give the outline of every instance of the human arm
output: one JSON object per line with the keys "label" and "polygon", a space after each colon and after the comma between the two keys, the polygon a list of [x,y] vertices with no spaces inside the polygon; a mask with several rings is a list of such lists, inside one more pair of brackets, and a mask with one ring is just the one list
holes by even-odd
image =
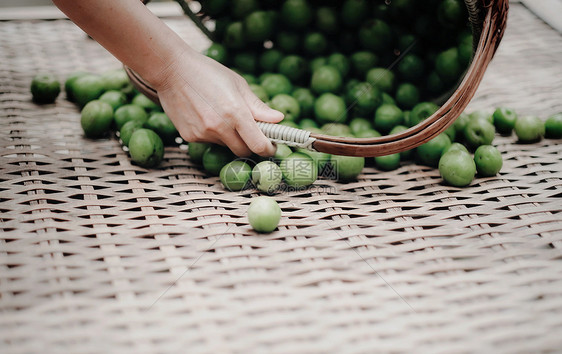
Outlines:
{"label": "human arm", "polygon": [[262,155],[273,155],[275,148],[259,129],[255,121],[278,122],[284,117],[281,113],[269,108],[254,95],[242,77],[215,61],[195,51],[163,22],[155,16],[138,0],[52,0],[74,22],[118,59],[139,74],[158,91],[160,102],[182,137],[188,141],[203,141],[226,144],[236,155],[245,156],[252,152]]}

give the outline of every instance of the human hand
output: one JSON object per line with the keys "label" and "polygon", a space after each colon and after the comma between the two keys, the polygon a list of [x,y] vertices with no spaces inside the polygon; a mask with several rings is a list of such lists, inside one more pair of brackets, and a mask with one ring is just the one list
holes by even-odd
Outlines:
{"label": "human hand", "polygon": [[186,50],[172,64],[161,73],[159,82],[155,86],[163,109],[174,123],[183,139],[192,142],[208,142],[226,145],[238,156],[247,156],[254,153],[264,156],[272,156],[275,152],[275,147],[257,126],[256,120],[266,122],[275,123],[283,120],[283,114],[270,108],[253,94],[247,83],[241,76],[219,63],[203,55],[191,50]]}
{"label": "human hand", "polygon": [[193,142],[209,142],[227,145],[238,156],[247,156],[252,152],[262,155],[272,155],[276,152],[274,147],[257,126],[255,120],[274,123],[283,119],[283,114],[269,108],[254,95],[243,78],[219,63],[193,50],[161,20],[155,16],[138,0],[115,1],[111,0],[54,0],[57,6],[82,28],[122,62],[143,77],[157,90],[161,104],[183,138]]}

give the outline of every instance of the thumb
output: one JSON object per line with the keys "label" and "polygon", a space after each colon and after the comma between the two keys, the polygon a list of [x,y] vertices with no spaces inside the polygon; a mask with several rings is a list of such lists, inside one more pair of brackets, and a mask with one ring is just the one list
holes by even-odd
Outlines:
{"label": "thumb", "polygon": [[273,123],[277,123],[284,119],[284,114],[278,111],[271,108],[257,97],[249,88],[245,92],[244,97],[253,116],[255,120],[264,122]]}

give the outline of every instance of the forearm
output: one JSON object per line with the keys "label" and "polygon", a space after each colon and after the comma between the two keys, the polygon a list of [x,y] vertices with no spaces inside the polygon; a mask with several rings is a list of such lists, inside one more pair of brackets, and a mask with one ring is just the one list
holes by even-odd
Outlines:
{"label": "forearm", "polygon": [[269,140],[260,130],[255,120],[276,123],[284,117],[281,113],[273,110],[257,98],[243,78],[219,63],[193,50],[175,33],[153,14],[138,0],[52,0],[72,20],[123,63],[135,71],[157,90],[161,105],[182,136],[187,141],[202,141],[225,144],[238,156],[247,156],[252,152],[265,156],[272,156],[276,150]]}
{"label": "forearm", "polygon": [[138,0],[52,0],[56,5],[75,23],[123,63],[134,70],[155,87],[160,87],[170,66],[182,56],[188,55],[193,51],[181,38],[159,19],[155,16]]}

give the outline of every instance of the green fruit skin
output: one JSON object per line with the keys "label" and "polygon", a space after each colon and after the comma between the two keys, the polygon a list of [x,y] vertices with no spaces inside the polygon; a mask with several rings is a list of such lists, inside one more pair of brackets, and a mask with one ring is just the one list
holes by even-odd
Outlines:
{"label": "green fruit skin", "polygon": [[130,100],[134,98],[134,97],[138,92],[136,88],[134,87],[132,83],[129,83],[129,84],[120,90],[123,94],[124,93],[128,101],[129,100]]}
{"label": "green fruit skin", "polygon": [[263,87],[257,84],[250,84],[249,86],[252,91],[262,102],[266,102],[269,101],[269,97],[267,93]]}
{"label": "green fruit skin", "polygon": [[348,58],[344,54],[338,53],[332,53],[328,58],[328,65],[332,65],[332,66],[336,67],[342,76],[342,77],[346,77],[349,73],[350,69],[350,62]]}
{"label": "green fruit skin", "polygon": [[292,96],[296,99],[300,106],[301,110],[301,115],[305,117],[309,117],[313,115],[314,109],[315,96],[312,94],[311,90],[304,88],[299,88],[292,91]]}
{"label": "green fruit skin", "polygon": [[222,146],[216,145],[212,145],[204,152],[202,161],[204,169],[210,174],[215,176],[219,175],[222,168],[233,159],[233,155],[231,151],[227,148]]}
{"label": "green fruit skin", "polygon": [[473,180],[476,173],[476,165],[470,154],[459,150],[453,150],[455,151],[450,151],[444,154],[439,161],[439,171],[442,178],[450,185],[458,187],[463,187],[469,185]]}
{"label": "green fruit skin", "polygon": [[132,160],[139,165],[146,168],[157,167],[163,159],[164,153],[164,145],[160,137],[152,130],[143,128],[135,131],[132,135],[129,142],[129,152]]}
{"label": "green fruit skin", "polygon": [[261,85],[265,90],[269,97],[273,97],[279,94],[289,94],[293,91],[293,86],[291,82],[285,76],[278,74],[270,74],[265,77],[261,83]]}
{"label": "green fruit skin", "polygon": [[310,157],[313,161],[318,171],[318,175],[322,175],[326,170],[327,169],[327,165],[330,163],[331,155],[326,153],[308,150],[308,149],[299,148],[295,151],[302,153]]}
{"label": "green fruit skin", "polygon": [[332,155],[330,161],[336,172],[337,179],[342,182],[347,182],[351,181],[356,180],[362,171],[364,167],[365,163],[365,158],[361,157],[346,156],[336,155]]}
{"label": "green fruit skin", "polygon": [[436,59],[436,70],[439,75],[444,82],[452,83],[458,79],[461,73],[462,69],[459,59],[458,48],[451,48],[439,54]]}
{"label": "green fruit skin", "polygon": [[309,56],[318,56],[323,54],[326,50],[328,46],[328,42],[326,38],[322,33],[317,32],[313,32],[308,34],[304,37],[304,41],[303,45],[305,53]]}
{"label": "green fruit skin", "polygon": [[305,130],[309,128],[319,128],[317,123],[316,121],[309,118],[303,118],[305,119],[301,119],[301,120],[299,123],[300,128]]}
{"label": "green fruit skin", "polygon": [[318,94],[328,93],[326,92],[336,93],[340,91],[343,85],[343,81],[340,72],[336,68],[332,66],[327,65],[321,67],[317,69],[313,72],[310,85],[312,90]]}
{"label": "green fruit skin", "polygon": [[558,113],[558,114],[553,115],[548,118],[545,123],[545,137],[552,139],[558,139],[562,138],[562,113]]}
{"label": "green fruit skin", "polygon": [[105,82],[101,76],[95,75],[89,75],[84,75],[77,78],[76,79],[73,84],[72,95],[79,106],[82,107],[86,105],[89,102],[96,99],[102,95],[105,89]]}
{"label": "green fruit skin", "polygon": [[250,179],[252,173],[252,169],[245,161],[236,160],[229,163],[222,167],[219,174],[221,182],[225,188],[231,191],[240,191],[246,187]]}
{"label": "green fruit skin", "polygon": [[[396,125],[389,133],[389,135],[392,135],[400,133],[408,129],[408,127],[403,125]],[[411,158],[412,154],[415,151],[412,149],[408,150],[407,150],[400,152],[400,157],[402,161],[409,160],[407,159]],[[406,118],[405,121],[407,121]],[[407,113],[406,111],[405,114]]]}
{"label": "green fruit skin", "polygon": [[520,142],[525,143],[530,143],[540,141],[545,134],[545,125],[539,117],[533,116],[522,116],[524,117],[519,117],[516,121],[514,129],[517,136]]}
{"label": "green fruit skin", "polygon": [[117,128],[119,131],[123,125],[129,121],[134,120],[144,123],[147,121],[148,117],[147,113],[140,107],[136,105],[129,104],[119,107],[115,112],[114,117],[114,121]]}
{"label": "green fruit skin", "polygon": [[463,7],[464,5],[461,1],[455,0],[443,0],[440,4],[438,10],[438,19],[440,23],[444,26],[448,28],[453,29],[462,25],[465,18],[464,17],[466,11]]}
{"label": "green fruit skin", "polygon": [[392,39],[392,31],[390,27],[383,21],[379,19],[372,19],[363,23],[363,24],[358,33],[359,40],[364,49],[376,52],[374,53],[382,51],[388,47],[391,43]]}
{"label": "green fruit skin", "polygon": [[470,116],[466,113],[463,112],[455,121],[453,125],[458,135],[464,131],[464,129],[470,120]]}
{"label": "green fruit skin", "polygon": [[81,112],[81,125],[86,136],[90,138],[98,138],[103,136],[110,130],[113,119],[113,110],[110,105],[102,101],[94,100],[85,105]]}
{"label": "green fruit skin", "polygon": [[474,159],[475,163],[478,174],[484,177],[491,177],[496,175],[501,169],[503,165],[503,160],[501,154],[494,146],[488,145],[482,145],[475,150]]}
{"label": "green fruit skin", "polygon": [[367,72],[366,79],[367,82],[372,85],[379,88],[382,91],[388,93],[392,92],[395,84],[395,76],[393,72],[387,69],[383,68],[372,68]]}
{"label": "green fruit skin", "polygon": [[245,45],[243,31],[243,23],[239,21],[233,22],[228,25],[225,30],[224,38],[224,42],[225,46],[231,49],[242,49]]}
{"label": "green fruit skin", "polygon": [[345,101],[342,98],[331,93],[325,93],[318,98],[315,102],[314,108],[315,114],[317,121],[321,123],[338,122],[345,122],[347,119],[347,114]]}
{"label": "green fruit skin", "polygon": [[292,128],[299,129],[299,125],[296,122],[288,120],[284,120],[278,123],[277,124],[290,127]]}
{"label": "green fruit skin", "polygon": [[30,90],[33,98],[33,101],[40,104],[53,103],[56,99],[60,93],[61,89],[59,81],[51,74],[38,74],[32,79],[31,86]]}
{"label": "green fruit skin", "polygon": [[286,53],[294,53],[299,51],[300,43],[300,37],[298,33],[289,31],[278,31],[275,42],[277,48]]}
{"label": "green fruit skin", "polygon": [[280,14],[281,18],[288,28],[295,29],[300,29],[304,28],[309,24],[313,17],[313,10],[307,1],[301,0],[287,0],[282,5]]}
{"label": "green fruit skin", "polygon": [[322,130],[324,134],[332,136],[349,136],[351,133],[350,127],[348,125],[337,123],[327,123],[322,126],[321,129]]}
{"label": "green fruit skin", "polygon": [[414,126],[420,123],[424,120],[429,117],[436,112],[439,108],[437,105],[431,102],[421,102],[414,106],[410,113],[408,125],[410,127]]}
{"label": "green fruit skin", "polygon": [[401,157],[400,153],[396,153],[391,155],[379,156],[374,158],[376,166],[380,169],[384,171],[389,171],[397,169],[400,165]]}
{"label": "green fruit skin", "polygon": [[249,52],[239,52],[233,56],[233,61],[234,67],[238,69],[241,73],[246,74],[256,74],[258,67],[258,59],[255,53]]}
{"label": "green fruit skin", "polygon": [[246,16],[250,14],[250,13],[258,8],[258,0],[232,0],[234,1],[229,1],[230,11],[233,16],[238,19],[244,18]]}
{"label": "green fruit skin", "polygon": [[343,2],[341,12],[342,22],[346,25],[351,27],[355,27],[361,24],[365,18],[368,14],[369,6],[368,2],[364,0],[348,0]]}
{"label": "green fruit skin", "polygon": [[357,117],[359,118],[355,118],[349,123],[350,130],[353,135],[356,135],[364,131],[368,130],[373,129],[372,125],[370,121],[364,118],[361,118]]}
{"label": "green fruit skin", "polygon": [[310,127],[308,128],[302,129],[308,131],[314,134],[324,134],[324,133],[320,128]]}
{"label": "green fruit skin", "polygon": [[397,125],[402,124],[404,118],[403,111],[395,105],[383,104],[376,110],[374,120],[374,126],[376,130],[382,132],[383,134],[387,133],[391,130]]}
{"label": "green fruit skin", "polygon": [[121,90],[130,83],[127,73],[122,69],[114,69],[116,70],[111,70],[101,74],[101,76],[104,81],[104,91]]}
{"label": "green fruit skin", "polygon": [[64,86],[67,98],[69,101],[73,102],[75,101],[74,92],[73,93],[74,87],[74,83],[78,78],[82,76],[89,75],[87,72],[80,71],[72,73],[68,76],[65,82]]}
{"label": "green fruit skin", "polygon": [[318,170],[312,159],[307,155],[297,152],[295,152],[283,159],[280,165],[284,179],[288,186],[295,187],[306,187],[312,184],[316,181],[318,174],[317,175]]}
{"label": "green fruit skin", "polygon": [[110,90],[112,91],[107,91],[99,97],[99,100],[107,103],[111,105],[114,111],[125,104],[126,104],[127,100],[126,96],[123,92],[115,90]]}
{"label": "green fruit skin", "polygon": [[257,78],[252,74],[242,74],[241,76],[245,79],[248,84],[256,84],[257,82]]}
{"label": "green fruit skin", "polygon": [[379,132],[373,129],[369,129],[367,130],[361,131],[355,134],[354,133],[355,137],[360,138],[376,138],[382,136]]}
{"label": "green fruit skin", "polygon": [[471,120],[478,119],[483,119],[487,121],[492,124],[494,123],[493,113],[492,115],[487,112],[479,110],[477,111],[475,111],[470,114],[470,118]]}
{"label": "green fruit skin", "polygon": [[279,64],[283,57],[283,53],[276,49],[269,49],[261,54],[259,60],[259,64],[261,68],[264,72],[270,72],[274,71],[278,69]]}
{"label": "green fruit skin", "polygon": [[498,133],[505,135],[511,134],[514,127],[517,119],[517,115],[515,111],[507,108],[499,107],[501,108],[497,108],[493,114],[493,123],[495,126]]}
{"label": "green fruit skin", "polygon": [[192,161],[198,164],[201,164],[203,160],[203,155],[205,152],[210,146],[210,143],[190,142],[188,144],[188,153]]}
{"label": "green fruit skin", "polygon": [[396,102],[393,97],[389,94],[385,92],[382,92],[382,104],[388,104],[396,106]]}
{"label": "green fruit skin", "polygon": [[275,230],[277,227],[281,218],[281,210],[276,201],[272,198],[264,196],[261,196],[253,199],[248,210],[248,219],[250,224],[255,231],[263,233],[269,233]]}
{"label": "green fruit skin", "polygon": [[205,51],[205,55],[225,65],[227,64],[228,55],[226,49],[222,44],[218,43],[214,43]]}
{"label": "green fruit skin", "polygon": [[274,30],[273,22],[270,16],[267,12],[263,11],[255,11],[247,16],[244,20],[243,24],[244,26],[244,32],[246,33],[246,37],[248,41],[256,43],[262,42],[267,39],[271,36]]}
{"label": "green fruit skin", "polygon": [[262,161],[255,166],[251,173],[251,179],[253,183],[259,191],[269,194],[273,194],[278,190],[283,178],[282,171],[278,165],[271,161]]}
{"label": "green fruit skin", "polygon": [[472,59],[473,53],[473,38],[472,34],[469,34],[461,40],[458,47],[459,59],[460,62],[462,66],[467,67]]}
{"label": "green fruit skin", "polygon": [[445,84],[441,78],[437,73],[438,72],[432,71],[428,76],[426,80],[426,89],[431,93],[433,97],[437,96],[443,92]]}
{"label": "green fruit skin", "polygon": [[278,71],[283,75],[289,78],[293,82],[298,82],[306,76],[308,69],[308,63],[302,57],[295,55],[289,55],[280,60]]}
{"label": "green fruit skin", "polygon": [[338,31],[339,27],[338,22],[339,18],[336,10],[330,7],[319,7],[316,11],[316,26],[319,30],[328,34],[333,34]]}
{"label": "green fruit skin", "polygon": [[414,54],[408,54],[402,58],[398,65],[398,71],[401,77],[405,81],[410,81],[417,82],[423,76],[425,68],[423,60]]}
{"label": "green fruit skin", "polygon": [[276,161],[280,162],[281,161],[291,154],[292,154],[292,151],[290,147],[286,145],[282,144],[277,144],[276,147],[276,151],[273,157],[274,161]]}
{"label": "green fruit skin", "polygon": [[396,100],[399,106],[404,109],[410,109],[414,107],[418,102],[420,97],[419,90],[413,85],[408,83],[404,83],[399,86],[396,93]]}
{"label": "green fruit skin", "polygon": [[311,60],[310,59],[309,66],[310,72],[314,72],[320,68],[329,64],[326,57],[317,57]]}
{"label": "green fruit skin", "polygon": [[146,112],[158,111],[162,111],[162,108],[157,104],[148,98],[148,97],[141,93],[139,93],[133,98],[131,103],[138,106],[143,108]]}
{"label": "green fruit skin", "polygon": [[348,90],[346,97],[348,105],[353,111],[353,115],[357,117],[366,117],[371,116],[376,109],[382,104],[382,92],[376,87],[366,82],[358,83]]}
{"label": "green fruit skin", "polygon": [[495,137],[495,127],[485,119],[471,119],[467,124],[464,130],[464,138],[466,142],[470,148],[475,149],[481,145],[490,145],[493,141]]}
{"label": "green fruit skin", "polygon": [[416,151],[419,158],[422,163],[428,166],[437,167],[439,163],[440,159],[444,152],[451,144],[449,137],[444,132],[428,142],[417,147]]}
{"label": "green fruit skin", "polygon": [[284,120],[293,122],[297,120],[300,116],[300,106],[297,100],[293,97],[287,94],[278,94],[271,100],[269,105],[270,107],[283,113],[284,115]]}
{"label": "green fruit skin", "polygon": [[378,61],[378,57],[373,53],[366,51],[360,51],[352,54],[351,58],[351,62],[353,70],[356,76],[361,78],[365,78],[368,71],[376,65]]}
{"label": "green fruit skin", "polygon": [[469,151],[465,146],[460,143],[456,142],[453,143],[443,151],[443,155],[444,154],[450,151],[454,151],[456,150],[463,151],[467,153],[469,153]]}
{"label": "green fruit skin", "polygon": [[245,79],[248,84],[257,84],[257,78],[252,74],[242,74],[241,76]]}
{"label": "green fruit skin", "polygon": [[139,121],[133,120],[125,123],[120,130],[120,138],[122,142],[122,145],[128,147],[132,134],[137,130],[143,128],[143,123]]}
{"label": "green fruit skin", "polygon": [[162,112],[156,112],[151,115],[145,123],[145,127],[150,129],[156,132],[162,139],[165,144],[170,144],[175,142],[175,138],[178,136],[178,132],[174,125],[166,114]]}
{"label": "green fruit skin", "polygon": [[448,135],[451,141],[451,142],[455,141],[456,137],[456,130],[454,126],[449,126],[445,131],[444,133]]}

